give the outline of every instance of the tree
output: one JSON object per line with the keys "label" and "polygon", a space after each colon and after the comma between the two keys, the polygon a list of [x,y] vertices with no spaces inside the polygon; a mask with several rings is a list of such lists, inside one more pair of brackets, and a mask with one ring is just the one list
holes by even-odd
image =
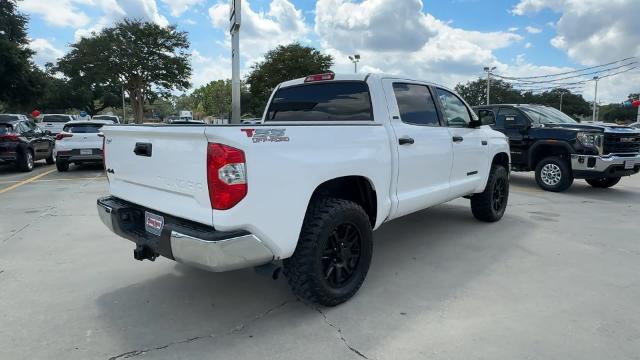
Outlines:
{"label": "tree", "polygon": [[293,43],[285,46],[281,45],[265,54],[264,60],[252,66],[251,73],[247,76],[246,81],[250,87],[250,93],[253,99],[251,106],[251,111],[255,114],[262,114],[263,110],[270,95],[274,88],[281,82],[313,74],[328,72],[333,64],[333,59],[331,55],[326,55],[311,47],[304,46],[299,43]]}
{"label": "tree", "polygon": [[31,100],[43,94],[43,73],[31,62],[31,56],[35,53],[28,47],[29,43],[26,28],[28,18],[17,11],[16,0],[0,0],[0,104],[4,103],[4,107],[8,109],[24,110],[29,105]]}
{"label": "tree", "polygon": [[[486,99],[487,81],[488,80],[479,78],[478,80],[468,82],[464,84],[459,84],[455,86],[455,91],[467,101],[472,106],[483,105],[487,103]],[[509,103],[518,103],[522,102],[522,96],[519,91],[515,90],[510,84],[504,81],[493,79],[491,83],[490,95],[492,104]]]}
{"label": "tree", "polygon": [[123,85],[128,93],[136,122],[141,124],[144,114],[144,105],[154,101],[159,97],[168,98],[173,90],[184,90],[189,87],[188,79],[192,73],[189,61],[189,42],[186,33],[177,30],[175,26],[163,27],[152,23],[135,20],[126,19],[111,27],[71,45],[71,51],[58,62],[58,69],[72,82],[78,82],[89,85],[90,90],[94,95],[111,94]]}

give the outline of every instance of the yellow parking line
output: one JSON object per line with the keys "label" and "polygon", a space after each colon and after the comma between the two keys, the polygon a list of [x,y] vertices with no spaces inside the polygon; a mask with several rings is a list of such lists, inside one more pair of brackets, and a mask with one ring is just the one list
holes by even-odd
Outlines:
{"label": "yellow parking line", "polygon": [[[36,183],[45,182],[65,181],[82,180],[91,180],[97,178],[95,177],[80,177],[78,178],[64,178],[50,179],[38,180],[32,181]],[[11,184],[21,182],[16,180],[17,181],[0,181],[0,185],[5,184]],[[100,178],[100,175],[96,176]]]}
{"label": "yellow parking line", "polygon": [[56,171],[56,169],[52,169],[43,173],[30,178],[10,186],[4,189],[0,190],[0,194],[2,194],[19,187],[26,184],[30,183],[43,177],[55,171]]}

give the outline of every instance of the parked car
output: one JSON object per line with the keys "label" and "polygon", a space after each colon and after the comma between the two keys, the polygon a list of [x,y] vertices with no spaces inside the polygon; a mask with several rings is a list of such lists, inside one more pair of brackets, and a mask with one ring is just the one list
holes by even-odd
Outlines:
{"label": "parked car", "polygon": [[54,164],[54,141],[49,131],[44,131],[38,127],[24,115],[14,114],[0,114],[0,163],[12,163],[16,165],[19,170],[26,172],[32,171],[34,167],[34,162],[43,159],[49,164]]}
{"label": "parked car", "polygon": [[119,117],[115,115],[96,115],[92,117],[92,120],[100,120],[109,121],[112,123],[116,124],[120,124],[121,122]]}
{"label": "parked car", "polygon": [[636,122],[629,125],[631,127],[640,129],[640,122]]}
{"label": "parked car", "polygon": [[103,144],[103,136],[100,130],[104,125],[113,124],[112,120],[96,120],[94,116],[94,119],[87,121],[73,121],[66,124],[63,129],[55,138],[55,147],[56,167],[59,172],[69,171],[69,164],[95,163],[103,161],[103,154],[102,150]]}
{"label": "parked car", "polygon": [[600,123],[579,123],[557,109],[539,105],[516,105],[498,104],[487,106],[478,106],[474,108],[484,123],[491,123],[494,129],[504,133],[509,137],[511,152],[511,165],[513,171],[535,171],[535,177],[538,184],[544,190],[558,192],[563,191],[570,187],[575,179],[585,179],[592,187],[607,188],[619,183],[621,177],[636,174],[640,171],[640,130],[631,127]]}
{"label": "parked car", "polygon": [[62,114],[43,114],[40,118],[38,125],[41,129],[49,131],[54,135],[55,135],[62,131],[64,124],[75,119],[72,115]]}
{"label": "parked car", "polygon": [[474,113],[460,97],[447,88],[426,82],[371,74],[337,75],[330,73],[280,83],[271,97],[263,123],[243,126],[111,126],[104,129],[106,167],[111,196],[99,199],[97,205],[101,220],[115,233],[136,243],[134,257],[139,260],[162,256],[211,271],[224,271],[253,266],[277,267],[280,260],[291,287],[298,296],[309,302],[333,306],[348,300],[360,288],[368,271],[373,251],[372,231],[386,221],[464,196],[470,197],[472,214],[481,221],[497,222],[505,213],[509,192],[509,148],[505,135],[480,124]]}

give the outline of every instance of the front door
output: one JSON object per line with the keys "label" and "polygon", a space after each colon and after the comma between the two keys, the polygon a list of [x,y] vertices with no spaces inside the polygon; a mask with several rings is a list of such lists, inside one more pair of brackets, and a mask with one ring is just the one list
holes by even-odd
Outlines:
{"label": "front door", "polygon": [[496,127],[500,126],[499,131],[503,132],[509,139],[511,155],[512,164],[523,165],[528,163],[528,140],[526,136],[528,124],[527,120],[523,114],[517,109],[508,107],[500,107],[496,119]]}
{"label": "front door", "polygon": [[390,218],[398,217],[449,200],[449,181],[453,157],[451,139],[448,129],[443,126],[438,114],[434,99],[428,86],[418,82],[391,80],[385,80],[384,85],[393,131],[395,132],[398,163],[395,210]]}
{"label": "front door", "polygon": [[440,88],[436,88],[438,99],[448,127],[453,145],[453,163],[451,175],[451,197],[458,197],[472,193],[482,182],[485,177],[488,166],[487,161],[487,155],[488,139],[481,128],[470,128],[472,116],[471,111],[467,106],[458,96],[447,90]]}

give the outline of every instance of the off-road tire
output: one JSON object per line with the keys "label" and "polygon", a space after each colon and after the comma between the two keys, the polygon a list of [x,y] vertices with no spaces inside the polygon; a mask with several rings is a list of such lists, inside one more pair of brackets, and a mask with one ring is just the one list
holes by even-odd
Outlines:
{"label": "off-road tire", "polygon": [[60,172],[65,172],[69,170],[69,162],[60,160],[57,160],[56,163],[56,167],[59,173]]}
{"label": "off-road tire", "polygon": [[[368,216],[361,206],[351,201],[327,197],[313,199],[306,213],[302,228],[294,254],[289,258],[283,261],[285,275],[294,294],[306,302],[326,306],[336,306],[350,299],[360,288],[366,276],[371,262],[373,246],[372,237],[372,226]],[[356,265],[346,283],[340,287],[331,286],[323,271],[324,253],[332,235],[339,226],[349,226],[356,230],[360,237],[360,254]]]}
{"label": "off-road tire", "polygon": [[621,179],[621,177],[610,177],[610,178],[588,179],[586,179],[586,182],[593,187],[598,188],[608,188],[613,186],[617,184]]}
{"label": "off-road tire", "polygon": [[[573,184],[574,179],[570,163],[567,159],[559,156],[553,156],[542,159],[537,165],[535,171],[535,179],[540,188],[546,191],[555,192],[561,192],[569,188]],[[553,184],[546,183],[543,178],[543,171],[547,165],[557,168],[559,171],[559,179],[557,183]]]}
{"label": "off-road tire", "polygon": [[486,187],[482,193],[474,194],[471,198],[471,209],[475,218],[481,221],[488,222],[495,222],[499,220],[503,217],[507,206],[509,193],[509,175],[507,169],[503,166],[494,164],[491,167]]}
{"label": "off-road tire", "polygon": [[23,172],[31,172],[34,168],[34,155],[32,150],[28,149],[25,150],[19,154],[16,164],[18,169]]}

